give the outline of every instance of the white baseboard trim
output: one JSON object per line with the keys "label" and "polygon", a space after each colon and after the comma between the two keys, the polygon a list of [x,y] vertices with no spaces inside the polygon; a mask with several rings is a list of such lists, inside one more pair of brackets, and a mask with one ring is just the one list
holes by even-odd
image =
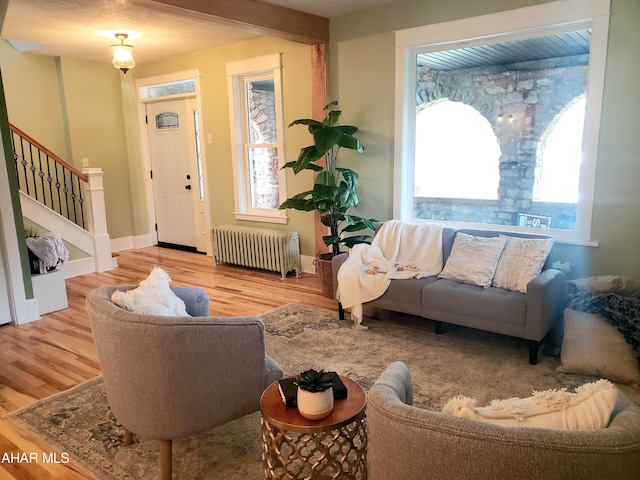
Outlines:
{"label": "white baseboard trim", "polygon": [[21,322],[17,322],[17,324],[24,324],[29,323],[36,320],[40,320],[41,318],[39,311],[38,301],[35,298],[26,300],[27,314],[27,318]]}
{"label": "white baseboard trim", "polygon": [[316,268],[314,263],[315,257],[306,255],[301,255],[301,262],[302,272],[304,273],[308,273],[315,274],[316,272]]}
{"label": "white baseboard trim", "polygon": [[152,238],[150,234],[146,234],[138,236],[132,236],[116,238],[111,238],[111,251],[116,252],[125,250],[136,249],[142,248],[154,245]]}
{"label": "white baseboard trim", "polygon": [[58,267],[64,274],[65,278],[70,278],[82,275],[89,273],[92,273],[96,271],[95,261],[93,257],[86,257],[79,259],[73,260],[66,262]]}
{"label": "white baseboard trim", "polygon": [[[114,238],[111,239],[111,248],[112,252],[116,252],[126,250],[143,248],[154,245],[151,235],[145,233],[145,235]],[[306,273],[315,274],[316,270],[314,262],[315,256],[301,255],[301,262],[302,272]]]}

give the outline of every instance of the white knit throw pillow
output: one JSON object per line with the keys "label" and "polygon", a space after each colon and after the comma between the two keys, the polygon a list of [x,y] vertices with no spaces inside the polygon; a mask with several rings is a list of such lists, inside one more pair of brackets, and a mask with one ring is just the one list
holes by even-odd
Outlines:
{"label": "white knit throw pillow", "polygon": [[480,286],[486,288],[490,287],[501,254],[506,243],[506,237],[489,237],[473,236],[458,231],[455,237],[451,252],[442,271],[437,277]]}
{"label": "white knit throw pillow", "polygon": [[170,289],[169,284],[171,280],[168,274],[162,269],[155,266],[149,276],[144,280],[140,282],[138,287],[134,289],[126,291],[116,290],[111,297],[112,302],[124,309],[137,313],[145,315],[180,316],[188,316],[184,302]]}

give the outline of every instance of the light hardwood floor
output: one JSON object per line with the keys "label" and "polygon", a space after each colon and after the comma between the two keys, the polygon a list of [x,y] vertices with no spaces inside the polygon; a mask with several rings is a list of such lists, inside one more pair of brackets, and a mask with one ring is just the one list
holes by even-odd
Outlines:
{"label": "light hardwood floor", "polygon": [[[298,303],[336,310],[336,302],[323,296],[317,279],[314,275],[304,274],[298,279],[292,275],[281,281],[279,273],[222,265],[214,268],[212,257],[156,247],[149,247],[144,249],[121,252],[118,258],[119,267],[107,272],[90,274],[66,280],[69,308],[44,315],[42,319],[23,326],[7,325],[0,327],[0,465],[0,479],[40,480],[45,479],[90,479],[73,462],[58,464],[42,462],[42,455],[53,451],[5,418],[6,414],[29,405],[38,400],[68,389],[101,373],[85,309],[85,295],[93,288],[109,285],[136,284],[147,276],[153,266],[161,266],[172,277],[172,285],[190,285],[204,287],[211,299],[211,314],[220,316],[257,315],[288,303]],[[7,455],[24,453],[37,456],[40,462],[7,462]]]}

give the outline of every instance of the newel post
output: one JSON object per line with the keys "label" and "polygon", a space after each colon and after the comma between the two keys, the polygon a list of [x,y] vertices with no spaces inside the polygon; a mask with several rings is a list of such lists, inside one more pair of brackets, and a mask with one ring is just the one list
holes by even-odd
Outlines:
{"label": "newel post", "polygon": [[103,179],[104,172],[99,168],[86,168],[82,171],[88,176],[88,182],[84,185],[86,205],[87,227],[88,231],[93,234],[95,267],[97,272],[109,270],[113,268],[110,239],[107,229]]}

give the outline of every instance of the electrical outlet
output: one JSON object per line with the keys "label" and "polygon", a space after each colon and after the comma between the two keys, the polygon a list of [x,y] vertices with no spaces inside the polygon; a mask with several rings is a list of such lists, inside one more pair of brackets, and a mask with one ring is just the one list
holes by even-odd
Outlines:
{"label": "electrical outlet", "polygon": [[212,144],[212,134],[210,133],[208,134],[207,135],[207,142],[208,144]]}
{"label": "electrical outlet", "polygon": [[86,158],[82,158],[83,166],[84,167],[89,167],[89,159],[85,157]]}

